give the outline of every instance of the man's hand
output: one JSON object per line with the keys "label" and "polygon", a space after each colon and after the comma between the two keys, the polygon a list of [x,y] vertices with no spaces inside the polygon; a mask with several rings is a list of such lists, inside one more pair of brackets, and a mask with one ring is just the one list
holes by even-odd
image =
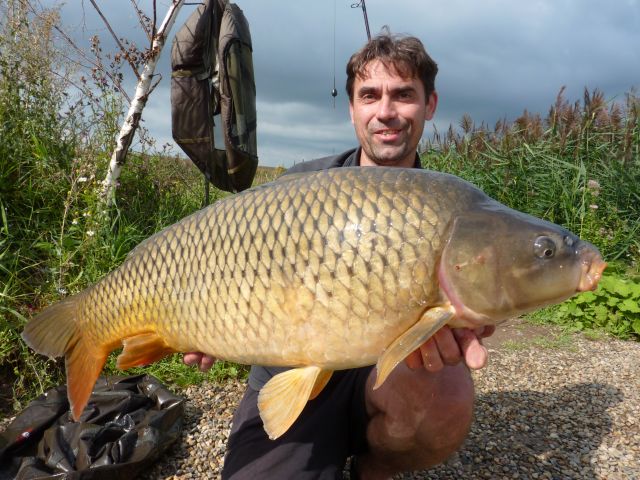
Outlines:
{"label": "man's hand", "polygon": [[216,358],[204,354],[200,352],[191,352],[189,353],[185,353],[183,358],[183,362],[187,365],[193,366],[194,365],[198,367],[203,372],[208,370],[212,367],[216,360]]}
{"label": "man's hand", "polygon": [[454,366],[463,360],[470,369],[481,369],[487,364],[488,353],[481,340],[492,335],[495,331],[495,326],[486,326],[474,330],[461,328],[453,329],[445,326],[419,348],[405,359],[406,364],[412,369],[423,368],[431,372],[438,372],[446,365]]}

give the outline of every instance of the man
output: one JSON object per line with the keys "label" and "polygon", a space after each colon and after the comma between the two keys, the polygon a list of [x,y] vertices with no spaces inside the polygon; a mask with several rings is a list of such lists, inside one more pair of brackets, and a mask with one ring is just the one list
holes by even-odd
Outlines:
{"label": "man", "polygon": [[[352,457],[351,478],[386,479],[399,472],[428,468],[442,462],[461,445],[471,425],[474,394],[469,368],[482,368],[487,361],[487,352],[480,339],[493,333],[493,327],[474,331],[444,327],[395,369],[382,386],[374,392],[375,368],[368,367],[334,373],[329,383],[317,398],[309,402],[291,429],[275,441],[269,440],[263,429],[257,408],[257,393],[266,382],[283,368],[252,367],[248,388],[235,415],[223,472],[223,479],[326,479],[340,478],[346,459]],[[349,166],[385,166],[421,168],[417,149],[426,121],[433,119],[438,99],[434,84],[437,66],[415,37],[395,37],[383,32],[351,57],[347,67],[350,113],[360,147],[342,154],[299,164],[286,173]],[[185,362],[207,368],[214,359],[199,354],[186,354]]]}

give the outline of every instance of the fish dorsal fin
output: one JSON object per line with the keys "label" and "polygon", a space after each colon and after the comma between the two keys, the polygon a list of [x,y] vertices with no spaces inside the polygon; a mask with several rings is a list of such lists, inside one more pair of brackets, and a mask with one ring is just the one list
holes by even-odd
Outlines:
{"label": "fish dorsal fin", "polygon": [[417,322],[405,332],[393,341],[385,350],[378,360],[377,365],[377,375],[376,382],[373,388],[376,389],[383,383],[394,368],[411,353],[418,348],[453,317],[455,313],[454,307],[434,307],[425,311]]}
{"label": "fish dorsal fin", "polygon": [[258,406],[265,430],[270,439],[274,440],[286,432],[298,417],[304,408],[308,400],[316,396],[324,387],[328,381],[333,371],[324,371],[318,366],[309,366],[288,370],[276,375],[263,386],[258,395]]}
{"label": "fish dorsal fin", "polygon": [[122,340],[124,348],[120,355],[118,356],[116,364],[117,368],[124,370],[136,366],[140,366],[150,364],[176,352],[176,351],[168,345],[164,339],[154,332],[147,332],[128,337]]}

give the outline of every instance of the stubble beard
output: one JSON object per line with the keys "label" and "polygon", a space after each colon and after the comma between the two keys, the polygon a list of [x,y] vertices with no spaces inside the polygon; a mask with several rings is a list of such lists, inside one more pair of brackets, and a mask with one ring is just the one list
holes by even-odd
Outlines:
{"label": "stubble beard", "polygon": [[382,166],[396,166],[403,162],[408,156],[412,155],[410,147],[406,142],[398,146],[375,145],[371,140],[366,142],[362,142],[362,148],[367,157],[377,165]]}

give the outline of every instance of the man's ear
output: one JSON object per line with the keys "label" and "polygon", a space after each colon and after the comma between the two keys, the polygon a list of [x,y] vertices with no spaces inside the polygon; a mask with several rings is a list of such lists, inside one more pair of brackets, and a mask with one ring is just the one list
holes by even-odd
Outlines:
{"label": "man's ear", "polygon": [[427,100],[426,108],[425,113],[425,120],[431,120],[434,116],[437,107],[438,99],[438,93],[434,90],[429,96]]}
{"label": "man's ear", "polygon": [[349,101],[349,112],[351,120],[351,123],[354,124],[353,113],[353,105],[352,101]]}

